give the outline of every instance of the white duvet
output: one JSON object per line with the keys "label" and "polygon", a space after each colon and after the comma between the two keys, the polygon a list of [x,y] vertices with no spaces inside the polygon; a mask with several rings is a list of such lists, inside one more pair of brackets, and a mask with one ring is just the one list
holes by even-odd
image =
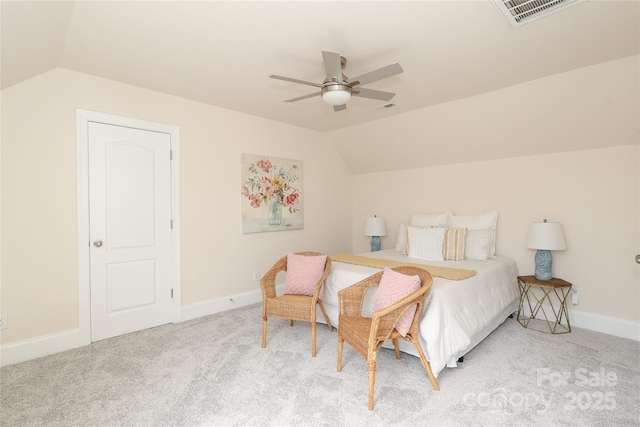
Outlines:
{"label": "white duvet", "polygon": [[[517,308],[519,293],[517,282],[517,266],[511,258],[500,256],[488,261],[424,261],[413,259],[392,250],[361,254],[370,257],[456,268],[475,270],[478,274],[468,279],[456,281],[435,277],[421,316],[420,329],[420,343],[428,358],[433,372],[436,376],[448,364],[455,367],[455,360],[475,345]],[[375,268],[338,262],[334,262],[324,285],[324,304],[334,325],[338,325],[337,292],[381,270]],[[363,310],[365,314],[370,313],[375,292],[367,296]],[[417,354],[411,343],[401,342],[401,349],[407,353]],[[320,314],[318,321],[324,320]]]}

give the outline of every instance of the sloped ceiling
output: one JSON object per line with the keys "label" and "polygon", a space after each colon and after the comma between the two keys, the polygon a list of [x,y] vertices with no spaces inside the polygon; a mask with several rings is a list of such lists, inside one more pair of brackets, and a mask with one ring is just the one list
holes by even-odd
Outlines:
{"label": "sloped ceiling", "polygon": [[[54,68],[62,67],[322,132],[335,131],[572,70],[638,54],[640,42],[638,1],[589,0],[512,30],[489,0],[465,1],[396,1],[378,2],[282,1],[183,1],[167,2],[145,1],[1,1],[1,83],[3,89]],[[393,109],[378,108],[385,102],[359,98],[350,100],[347,110],[336,113],[318,97],[290,104],[282,101],[313,92],[315,88],[267,78],[271,73],[319,83],[324,79],[321,50],[338,52],[349,60],[344,74],[353,77],[395,62],[402,64],[403,74],[370,84],[366,87],[396,93]]]}

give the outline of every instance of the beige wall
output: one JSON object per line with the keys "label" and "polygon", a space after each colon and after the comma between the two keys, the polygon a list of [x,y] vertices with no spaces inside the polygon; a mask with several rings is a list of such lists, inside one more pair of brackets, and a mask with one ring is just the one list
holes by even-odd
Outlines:
{"label": "beige wall", "polygon": [[[383,247],[393,248],[398,224],[407,221],[412,211],[435,212],[449,209],[461,214],[499,209],[498,252],[516,258],[521,274],[532,273],[534,251],[523,247],[530,222],[545,218],[562,223],[569,249],[554,253],[554,274],[573,283],[583,293],[579,311],[640,322],[640,270],[632,259],[640,250],[640,149],[638,143],[638,99],[627,92],[638,93],[638,56],[577,71],[574,79],[565,74],[359,126],[326,135],[58,68],[2,91],[1,223],[1,268],[0,311],[9,315],[9,329],[0,332],[0,342],[7,344],[68,330],[78,327],[75,108],[84,109],[177,125],[181,127],[182,167],[182,304],[188,305],[258,289],[251,276],[254,270],[265,272],[279,254],[297,250],[313,249],[329,253],[342,251],[367,252],[370,240],[362,235],[365,218],[375,213],[385,218],[390,235],[383,238]],[[552,144],[554,126],[561,126],[562,138],[586,138],[584,126],[589,125],[589,146],[598,138],[609,138],[605,148],[518,157],[352,175],[335,146],[351,141],[366,145],[369,135],[380,133],[380,125],[403,133],[394,136],[418,147],[425,140],[436,141],[446,133],[447,126],[425,127],[434,120],[454,126],[480,111],[511,111],[527,96],[543,111],[547,106],[557,112],[571,110],[571,121],[557,121],[558,114],[536,116],[546,144]],[[242,235],[240,220],[240,154],[244,152],[297,159],[304,161],[305,230]],[[487,122],[464,131],[459,128],[445,140],[448,149],[455,149],[456,138],[476,137],[480,145],[507,135],[520,145],[538,145],[541,131],[518,133],[517,121]],[[558,96],[561,82],[578,82],[567,90],[581,97],[577,104],[571,94]],[[364,158],[380,155],[374,146],[360,151]]]}
{"label": "beige wall", "polygon": [[[638,322],[640,318],[640,268],[633,259],[640,251],[640,97],[640,56],[633,56],[533,81],[492,92],[333,132],[328,135],[355,174],[353,182],[354,206],[353,220],[354,251],[369,251],[368,239],[362,235],[366,217],[375,214],[385,217],[389,235],[383,239],[383,248],[394,248],[398,223],[408,222],[412,211],[435,212],[450,210],[460,214],[470,214],[490,209],[499,210],[497,252],[515,258],[521,274],[532,274],[534,251],[524,247],[529,224],[546,218],[563,224],[568,250],[554,252],[554,275],[573,283],[583,296],[575,310]],[[374,173],[361,172],[370,164],[378,165],[382,151],[375,148],[383,140],[397,147],[385,161],[394,171]],[[477,142],[476,148],[462,151],[457,147],[468,146],[469,139]],[[443,165],[452,158],[460,159],[456,164]],[[405,164],[402,171],[392,165],[397,163]]]}
{"label": "beige wall", "polygon": [[[640,108],[640,56],[636,55],[544,78],[459,100],[445,103],[334,131],[328,134],[333,144],[354,174],[415,168],[446,164],[601,148],[638,144]],[[395,150],[387,149],[391,143]]]}
{"label": "beige wall", "polygon": [[394,248],[399,224],[409,222],[411,212],[435,213],[450,210],[459,214],[471,214],[493,209],[499,210],[497,242],[497,253],[515,258],[521,275],[533,274],[535,251],[525,247],[529,224],[547,218],[562,224],[568,248],[564,251],[553,251],[553,274],[572,283],[581,292],[581,301],[576,310],[638,322],[640,318],[640,268],[633,259],[640,251],[640,184],[639,145],[627,146],[424,168],[400,171],[358,175],[354,177],[354,214],[353,218],[354,250],[361,253],[369,250],[369,239],[362,235],[365,219],[375,213],[386,220],[388,236],[382,238],[382,248]]}
{"label": "beige wall", "polygon": [[[328,253],[351,250],[351,174],[323,134],[61,69],[56,69],[2,91],[2,258],[0,310],[8,314],[10,327],[0,334],[3,345],[72,329],[78,327],[75,121],[77,108],[177,125],[181,130],[182,304],[186,305],[259,289],[252,276],[254,269],[264,273],[280,255],[299,250],[316,250]],[[242,234],[240,215],[240,153],[249,153],[302,160],[304,171],[304,229],[284,232]]]}

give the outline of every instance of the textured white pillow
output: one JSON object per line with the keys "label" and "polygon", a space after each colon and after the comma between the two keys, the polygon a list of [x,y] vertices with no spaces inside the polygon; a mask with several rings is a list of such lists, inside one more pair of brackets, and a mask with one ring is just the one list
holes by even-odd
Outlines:
{"label": "textured white pillow", "polygon": [[494,258],[496,251],[495,247],[498,212],[497,210],[492,210],[484,213],[472,215],[454,215],[450,216],[448,226],[451,228],[466,228],[469,230],[474,230],[491,229],[491,238],[489,252],[489,258]]}
{"label": "textured white pillow", "polygon": [[465,242],[465,259],[469,260],[484,261],[488,260],[490,257],[490,250],[492,231],[489,227],[481,230],[467,230]]}
{"label": "textured white pillow", "polygon": [[396,245],[395,250],[399,252],[405,253],[407,238],[407,227],[409,227],[405,224],[400,224],[399,226]]}
{"label": "textured white pillow", "polygon": [[412,213],[410,223],[411,226],[418,227],[447,227],[449,219],[453,212],[448,211],[443,213],[437,214]]}
{"label": "textured white pillow", "polygon": [[443,246],[444,242],[445,228],[422,228],[409,226],[407,229],[407,255],[411,258],[427,260],[443,260]]}

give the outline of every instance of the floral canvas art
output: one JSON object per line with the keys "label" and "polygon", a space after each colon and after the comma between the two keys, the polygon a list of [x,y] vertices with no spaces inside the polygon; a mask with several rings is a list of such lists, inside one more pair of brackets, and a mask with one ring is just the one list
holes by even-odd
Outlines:
{"label": "floral canvas art", "polygon": [[246,154],[242,154],[241,186],[242,204],[242,228],[244,233],[291,230],[303,228],[302,178],[302,163],[301,161]]}

